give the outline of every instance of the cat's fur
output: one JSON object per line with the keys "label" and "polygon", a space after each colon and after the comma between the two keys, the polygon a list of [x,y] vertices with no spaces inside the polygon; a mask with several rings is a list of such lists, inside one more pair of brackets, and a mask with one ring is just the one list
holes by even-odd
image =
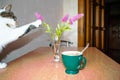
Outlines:
{"label": "cat's fur", "polygon": [[42,22],[43,21],[37,20],[31,23],[21,26],[17,26],[17,19],[13,12],[11,11],[12,5],[8,5],[4,7],[5,8],[0,9],[0,53],[2,51],[3,47],[4,47],[8,44],[16,40],[20,37],[24,35],[25,34],[27,34],[30,30],[31,32],[31,26],[29,25],[34,25],[34,28],[39,27],[40,24],[41,26]]}
{"label": "cat's fur", "polygon": [[[0,53],[6,45],[16,40],[26,34],[32,30],[30,29],[33,29],[39,27],[42,23],[42,21],[41,20],[37,20],[31,23],[21,26],[17,26],[17,19],[13,12],[11,11],[12,5],[9,5],[5,6],[6,7],[0,9]],[[7,63],[0,62],[0,66],[1,70],[2,68],[6,68],[7,67]]]}

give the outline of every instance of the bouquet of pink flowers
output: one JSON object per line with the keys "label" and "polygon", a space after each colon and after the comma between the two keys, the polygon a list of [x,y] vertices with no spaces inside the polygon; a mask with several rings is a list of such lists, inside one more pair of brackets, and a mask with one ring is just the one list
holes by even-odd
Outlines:
{"label": "bouquet of pink flowers", "polygon": [[45,21],[43,17],[44,16],[41,16],[37,11],[35,14],[36,17],[42,21],[44,22],[42,23],[44,27],[45,25],[46,29],[46,33],[49,33],[51,37],[52,40],[59,41],[61,40],[61,36],[63,35],[63,32],[70,30],[71,30],[71,25],[76,21],[82,17],[85,15],[83,14],[78,14],[70,18],[69,19],[69,15],[68,14],[63,17],[60,24],[57,24],[57,26],[55,30],[56,31],[52,31],[55,29],[51,29],[54,27],[52,27],[47,23]]}

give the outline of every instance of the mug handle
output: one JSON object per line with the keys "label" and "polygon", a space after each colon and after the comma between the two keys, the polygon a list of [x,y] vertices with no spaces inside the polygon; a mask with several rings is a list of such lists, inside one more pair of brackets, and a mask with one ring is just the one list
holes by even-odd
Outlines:
{"label": "mug handle", "polygon": [[85,57],[83,57],[80,65],[79,66],[80,71],[82,69],[86,66],[86,62],[87,62]]}

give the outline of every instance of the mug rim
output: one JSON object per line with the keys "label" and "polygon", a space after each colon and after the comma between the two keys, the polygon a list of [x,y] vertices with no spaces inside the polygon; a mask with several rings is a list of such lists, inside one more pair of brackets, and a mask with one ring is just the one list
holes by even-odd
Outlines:
{"label": "mug rim", "polygon": [[[83,54],[79,51],[76,51],[72,50],[70,51],[64,51],[61,53],[62,55],[73,56],[78,56]],[[81,53],[78,55],[71,55],[65,54],[66,52],[69,53],[73,52],[77,53]]]}

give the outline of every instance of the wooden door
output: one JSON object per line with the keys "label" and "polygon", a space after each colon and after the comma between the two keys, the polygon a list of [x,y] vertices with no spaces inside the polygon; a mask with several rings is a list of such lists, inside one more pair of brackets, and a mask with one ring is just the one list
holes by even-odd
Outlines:
{"label": "wooden door", "polygon": [[78,47],[85,46],[89,41],[90,45],[91,46],[96,47],[101,50],[104,50],[104,30],[105,32],[104,23],[104,0],[78,0],[78,13],[84,13],[84,17],[83,19],[78,21]]}

